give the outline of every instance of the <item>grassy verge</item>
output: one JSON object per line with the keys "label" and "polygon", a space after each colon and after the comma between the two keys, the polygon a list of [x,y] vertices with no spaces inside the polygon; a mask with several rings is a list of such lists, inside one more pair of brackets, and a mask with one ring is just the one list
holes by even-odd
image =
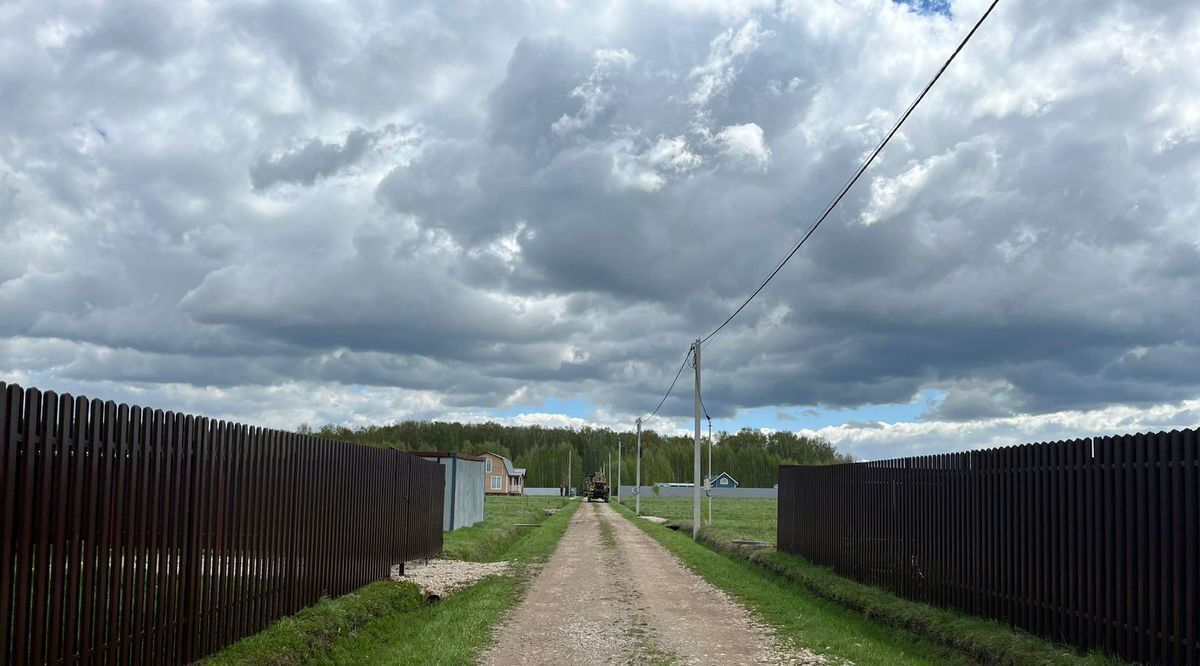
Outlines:
{"label": "grassy verge", "polygon": [[[690,540],[690,524],[676,532],[635,518],[629,510],[624,513],[693,569],[755,610],[782,635],[815,651],[860,663],[953,663],[974,662],[1012,664],[1119,663],[1097,653],[1082,658],[1070,649],[1009,628],[1003,624],[902,599],[883,590],[852,581],[797,557],[768,549],[754,551],[731,546],[731,537],[774,541],[774,520],[769,531],[746,530],[733,524],[739,512],[755,510],[754,504],[732,504],[762,500],[728,500],[723,524],[720,517],[720,500],[714,513],[714,526],[701,531],[701,544]],[[650,506],[660,513],[651,513],[643,500],[643,513],[686,521],[679,506]],[[783,598],[767,590],[768,586],[783,592]]]}
{"label": "grassy verge", "polygon": [[546,518],[544,510],[564,507],[571,501],[562,497],[490,496],[485,499],[485,520],[472,526],[454,531],[445,535],[442,557],[446,559],[454,559],[483,562],[503,559],[502,554],[520,537],[531,528],[515,527],[519,523],[539,523]]}
{"label": "grassy verge", "polygon": [[744,557],[764,568],[802,585],[813,594],[853,610],[874,621],[915,633],[960,652],[979,662],[1005,664],[1119,664],[1123,662],[1099,652],[1093,652],[1086,656],[1077,655],[1070,647],[1053,643],[1001,623],[900,598],[884,590],[856,582],[839,576],[827,568],[816,566],[797,556],[771,550],[755,552],[735,548],[708,536],[705,541],[713,547],[734,555]]}
{"label": "grassy verge", "polygon": [[[578,503],[555,497],[487,497],[485,521],[446,535],[443,558],[477,561],[513,560],[514,566],[510,575],[490,577],[433,606],[422,606],[420,590],[410,583],[375,582],[347,595],[321,602],[280,620],[267,629],[222,650],[206,661],[211,664],[249,664],[272,665],[348,663],[402,663],[447,664],[472,663],[472,654],[488,640],[493,624],[517,601],[529,576],[530,564],[552,553]],[[514,523],[538,523],[540,528],[515,527]],[[546,508],[562,508],[553,517],[545,516]]]}
{"label": "grassy verge", "polygon": [[716,551],[691,539],[690,535],[637,519],[629,508],[621,508],[620,512],[677,556],[684,564],[714,585],[723,589],[751,609],[784,640],[834,659],[851,661],[858,665],[881,664],[955,664],[972,663],[966,656],[903,630],[874,622],[860,614],[812,595],[801,584],[751,563]]}
{"label": "grassy verge", "polygon": [[337,640],[328,652],[328,656],[313,663],[352,664],[473,664],[475,654],[489,641],[493,627],[502,619],[504,613],[520,599],[535,570],[534,564],[549,556],[566,530],[570,517],[579,506],[579,502],[570,502],[549,519],[540,511],[527,522],[543,522],[539,528],[521,528],[503,550],[489,549],[490,557],[507,560],[513,563],[509,574],[490,577],[417,613],[392,613],[374,620],[353,635],[346,635]]}
{"label": "grassy verge", "polygon": [[[712,526],[705,525],[705,529],[723,540],[746,539],[775,543],[777,524],[777,501],[773,499],[717,498],[713,501]],[[641,506],[642,514],[662,517],[671,522],[692,522],[692,498],[663,498],[646,495],[642,497]],[[708,515],[708,499],[702,500],[701,515],[705,520]],[[629,507],[635,506],[632,498],[626,498],[624,506]]]}
{"label": "grassy verge", "polygon": [[383,581],[370,584],[352,593],[333,599],[323,599],[317,604],[276,622],[267,629],[230,646],[208,659],[207,664],[222,665],[257,664],[282,666],[307,663],[315,655],[325,654],[339,637],[353,632],[368,624],[374,618],[389,614],[407,614],[419,609],[422,603],[420,589],[414,584]]}

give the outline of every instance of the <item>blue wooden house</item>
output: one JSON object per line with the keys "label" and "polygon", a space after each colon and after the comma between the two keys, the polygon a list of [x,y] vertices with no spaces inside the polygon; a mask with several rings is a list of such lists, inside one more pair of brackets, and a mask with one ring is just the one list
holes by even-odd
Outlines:
{"label": "blue wooden house", "polygon": [[722,473],[713,478],[712,481],[711,487],[716,488],[737,488],[739,484],[735,479],[725,472]]}

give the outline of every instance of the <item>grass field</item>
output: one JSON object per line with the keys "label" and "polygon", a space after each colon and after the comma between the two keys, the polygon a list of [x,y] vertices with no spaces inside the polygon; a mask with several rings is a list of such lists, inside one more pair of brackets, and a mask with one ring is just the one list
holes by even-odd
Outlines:
{"label": "grass field", "polygon": [[[775,543],[777,524],[777,501],[772,499],[716,498],[712,505],[712,526],[705,525],[708,514],[708,499],[703,500],[701,509],[702,527],[718,538],[728,541],[735,539],[747,539]],[[661,498],[643,495],[641,503],[642,515],[659,516],[674,522],[692,522],[692,498]],[[632,498],[623,498],[624,506],[633,508],[634,504]]]}
{"label": "grass field", "polygon": [[445,535],[442,558],[484,562],[502,559],[504,552],[527,528],[515,527],[519,523],[539,523],[545,518],[544,509],[564,507],[570,500],[562,497],[488,496],[485,500],[485,520],[469,527],[456,530]]}

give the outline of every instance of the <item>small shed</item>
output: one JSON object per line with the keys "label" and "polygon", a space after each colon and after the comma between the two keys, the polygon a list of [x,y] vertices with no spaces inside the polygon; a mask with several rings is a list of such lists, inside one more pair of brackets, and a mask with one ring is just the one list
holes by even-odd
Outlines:
{"label": "small shed", "polygon": [[483,520],[485,516],[484,503],[484,458],[452,452],[413,452],[419,457],[438,462],[443,466],[445,473],[445,483],[443,531],[447,532],[472,525]]}
{"label": "small shed", "polygon": [[711,486],[714,488],[737,488],[739,485],[735,479],[726,472],[723,472],[713,478]]}

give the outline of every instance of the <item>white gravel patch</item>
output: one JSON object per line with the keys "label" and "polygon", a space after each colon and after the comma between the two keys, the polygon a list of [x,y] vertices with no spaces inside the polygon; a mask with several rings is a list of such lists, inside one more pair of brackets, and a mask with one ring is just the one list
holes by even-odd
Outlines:
{"label": "white gravel patch", "polygon": [[505,573],[509,566],[508,562],[483,563],[454,560],[435,559],[424,562],[410,562],[405,564],[405,576],[398,576],[398,567],[393,567],[392,580],[414,582],[428,595],[435,595],[440,598],[445,597],[486,577]]}

